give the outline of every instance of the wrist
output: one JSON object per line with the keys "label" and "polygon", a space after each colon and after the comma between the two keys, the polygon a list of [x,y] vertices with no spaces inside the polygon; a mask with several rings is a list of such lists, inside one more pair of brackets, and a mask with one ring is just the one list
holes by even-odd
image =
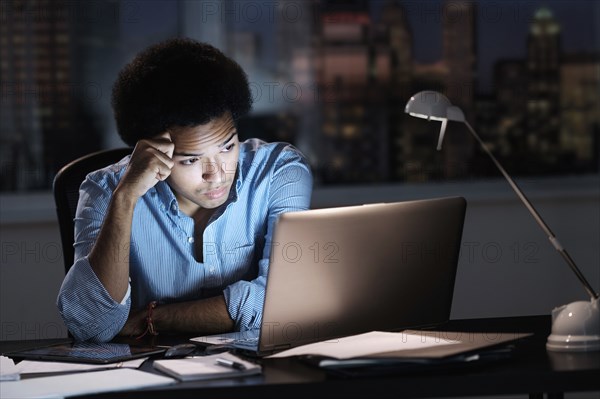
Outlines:
{"label": "wrist", "polygon": [[155,323],[155,310],[158,305],[157,301],[152,301],[147,305],[145,318],[144,319],[145,327],[141,335],[140,335],[135,339],[140,339],[147,335],[154,336],[159,335]]}
{"label": "wrist", "polygon": [[133,211],[139,197],[127,191],[124,187],[118,186],[113,192],[113,194],[111,199],[111,203],[118,208]]}

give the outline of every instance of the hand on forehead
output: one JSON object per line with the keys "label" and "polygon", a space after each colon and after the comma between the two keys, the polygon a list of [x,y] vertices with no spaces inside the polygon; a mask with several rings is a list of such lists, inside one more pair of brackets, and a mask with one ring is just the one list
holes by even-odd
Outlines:
{"label": "hand on forehead", "polygon": [[175,155],[186,153],[195,154],[203,154],[226,144],[236,133],[235,125],[229,112],[222,117],[216,118],[205,124],[191,127],[174,127],[164,134],[168,134],[175,145]]}

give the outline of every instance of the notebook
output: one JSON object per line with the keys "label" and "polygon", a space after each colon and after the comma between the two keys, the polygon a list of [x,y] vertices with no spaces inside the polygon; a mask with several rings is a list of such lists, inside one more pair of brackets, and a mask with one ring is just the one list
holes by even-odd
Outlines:
{"label": "notebook", "polygon": [[449,320],[466,206],[466,200],[460,196],[433,199],[310,210],[284,213],[278,217],[274,230],[261,327],[256,330],[192,338],[193,343],[233,347],[260,355],[264,355],[306,344],[374,330],[389,331],[439,325]]}
{"label": "notebook", "polygon": [[262,369],[261,365],[247,361],[230,353],[223,353],[214,355],[190,357],[181,359],[174,359],[154,360],[153,367],[179,380],[185,381],[239,377],[260,374]]}

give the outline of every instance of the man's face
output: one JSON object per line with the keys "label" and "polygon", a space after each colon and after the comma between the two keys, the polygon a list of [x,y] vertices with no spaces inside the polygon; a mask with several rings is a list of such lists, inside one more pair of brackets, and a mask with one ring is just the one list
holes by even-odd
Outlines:
{"label": "man's face", "polygon": [[170,130],[171,139],[175,146],[173,157],[174,165],[167,180],[177,199],[181,210],[189,216],[200,208],[213,209],[221,205],[227,200],[231,186],[234,182],[239,154],[239,142],[235,125],[230,113],[226,112],[223,116],[213,119],[209,123],[192,127],[178,127]]}

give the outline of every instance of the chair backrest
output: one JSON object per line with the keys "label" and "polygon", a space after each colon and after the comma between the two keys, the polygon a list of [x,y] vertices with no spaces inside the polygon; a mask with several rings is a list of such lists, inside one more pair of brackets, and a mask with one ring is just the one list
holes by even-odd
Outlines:
{"label": "chair backrest", "polygon": [[65,274],[69,270],[74,260],[74,219],[79,198],[79,188],[88,173],[117,162],[127,155],[132,153],[133,148],[118,148],[95,152],[81,157],[71,162],[60,169],[54,179],[53,186],[53,190],[59,225],[64,258]]}

